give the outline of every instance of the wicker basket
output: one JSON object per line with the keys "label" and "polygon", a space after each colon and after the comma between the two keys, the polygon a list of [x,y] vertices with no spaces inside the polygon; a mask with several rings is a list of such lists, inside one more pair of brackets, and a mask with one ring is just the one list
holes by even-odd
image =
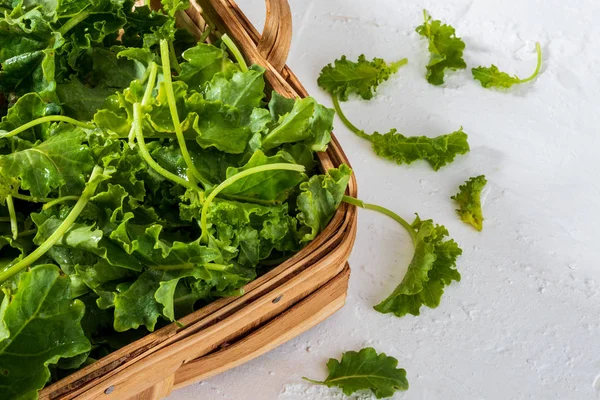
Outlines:
{"label": "wicker basket", "polygon": [[[325,319],[344,305],[349,275],[348,259],[356,236],[356,209],[343,203],[325,230],[310,244],[290,259],[245,286],[243,296],[220,299],[179,320],[180,325],[173,323],[99,360],[93,364],[47,387],[40,392],[40,399],[132,399],[149,400],[163,398],[175,389],[220,373],[254,358],[297,336]],[[267,16],[262,37],[232,0],[200,0],[201,8],[195,4],[188,10],[178,16],[178,24],[199,37],[207,25],[218,33],[226,33],[233,39],[249,62],[258,64],[266,68],[265,76],[269,86],[286,97],[307,97],[306,91],[285,64],[291,41],[291,14],[287,0],[266,0]],[[327,152],[318,154],[323,171],[349,162],[334,136]],[[348,189],[349,195],[356,196],[356,182],[352,176]]]}

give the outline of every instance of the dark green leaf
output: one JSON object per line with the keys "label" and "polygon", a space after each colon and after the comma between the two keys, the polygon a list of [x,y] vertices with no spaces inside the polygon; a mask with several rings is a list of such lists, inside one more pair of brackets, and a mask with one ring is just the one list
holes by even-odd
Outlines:
{"label": "dark green leaf", "polygon": [[74,357],[90,350],[90,344],[79,323],[84,313],[84,304],[77,300],[71,301],[69,277],[61,276],[57,267],[50,265],[40,265],[23,274],[16,294],[6,309],[3,320],[10,337],[0,341],[0,393],[2,398],[36,398],[38,390],[44,386],[50,376],[48,365],[56,363],[62,358]]}
{"label": "dark green leaf", "polygon": [[258,66],[254,66],[246,72],[235,72],[230,79],[225,78],[222,74],[216,74],[207,86],[205,94],[205,98],[210,101],[220,101],[243,112],[245,114],[249,115],[255,107],[259,107],[264,97],[264,89],[265,85],[264,78],[264,68]]}
{"label": "dark green leaf", "polygon": [[344,394],[348,396],[360,390],[370,390],[378,398],[390,397],[397,391],[407,391],[409,386],[404,369],[397,368],[398,360],[383,353],[377,354],[375,349],[368,347],[357,352],[349,351],[343,354],[341,361],[330,359],[327,364],[329,374],[325,381],[316,381],[304,378],[312,383],[325,385],[329,387],[336,386],[341,388]]}
{"label": "dark green leaf", "polygon": [[460,275],[455,268],[457,258],[463,253],[454,240],[445,238],[449,233],[443,226],[435,225],[432,220],[421,221],[418,216],[411,226],[416,234],[414,256],[402,281],[390,296],[373,308],[382,313],[393,313],[400,318],[406,314],[419,315],[422,304],[433,309],[438,306],[445,286],[449,285],[452,281],[460,281]]}
{"label": "dark green leaf", "polygon": [[379,84],[387,80],[393,74],[397,72],[399,68],[407,63],[407,59],[403,59],[397,62],[388,64],[382,59],[376,57],[371,61],[367,61],[364,55],[360,55],[357,62],[348,61],[345,56],[324,67],[321,72],[318,81],[319,86],[335,97],[342,101],[347,101],[350,94],[356,94],[366,100],[371,99]]}
{"label": "dark green leaf", "polygon": [[340,203],[344,194],[352,172],[350,168],[343,163],[339,168],[330,169],[325,175],[316,175],[311,177],[308,182],[305,182],[300,185],[301,192],[297,199],[297,207],[299,211],[297,218],[301,226],[299,230],[300,237],[302,242],[308,242],[315,238],[317,234],[323,230],[332,218]]}
{"label": "dark green leaf", "polygon": [[[247,177],[241,179],[226,187],[221,193],[234,197],[239,200],[242,199],[249,201],[255,200],[276,201],[280,202],[286,200],[291,190],[306,179],[306,175],[300,172],[284,170],[271,170],[253,174]],[[294,161],[287,153],[283,152],[274,156],[268,157],[261,151],[256,151],[248,162],[244,166],[239,168],[231,167],[227,169],[226,177],[229,178],[245,170],[259,166],[278,163],[293,163]]]}
{"label": "dark green leaf", "polygon": [[79,129],[74,129],[52,136],[48,140],[28,149],[5,155],[0,155],[0,179],[8,179],[12,177],[18,177],[21,189],[30,191],[32,196],[40,198],[47,197],[50,192],[60,187],[63,192],[76,193],[81,191],[85,183],[85,174],[91,172],[93,164],[88,147],[82,143],[86,135]]}
{"label": "dark green leaf", "polygon": [[240,71],[238,67],[229,59],[225,51],[217,47],[201,43],[194,47],[183,52],[182,57],[187,61],[181,64],[182,71],[176,79],[183,81],[191,88],[197,90],[204,87],[204,85],[212,79],[217,73],[221,73],[224,78],[231,78],[236,71]]}

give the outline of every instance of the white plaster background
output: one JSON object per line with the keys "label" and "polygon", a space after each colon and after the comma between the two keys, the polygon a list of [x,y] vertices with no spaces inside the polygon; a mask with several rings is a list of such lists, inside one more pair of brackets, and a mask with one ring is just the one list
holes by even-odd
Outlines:
{"label": "white plaster background", "polygon": [[[600,399],[600,193],[598,153],[600,146],[600,24],[599,0],[290,0],[294,21],[294,40],[288,62],[312,95],[330,107],[330,98],[315,85],[321,67],[345,53],[352,60],[362,53],[392,61],[408,56],[410,63],[382,87],[372,102],[352,100],[343,107],[358,126],[383,132],[394,126],[403,134],[435,136],[453,131],[462,125],[468,134],[472,151],[436,173],[424,161],[402,167],[375,157],[368,143],[352,134],[337,119],[335,131],[353,165],[362,199],[389,207],[409,219],[414,212],[445,225],[464,250],[458,264],[463,280],[448,288],[438,309],[422,309],[422,316],[398,318],[377,313],[371,307],[385,297],[402,278],[413,251],[407,234],[390,219],[361,210],[358,237],[351,261],[352,272],[346,307],[324,323],[273,351],[231,371],[173,393],[168,400],[219,399],[342,399],[339,391],[305,383],[300,377],[325,378],[327,358],[340,356],[343,351],[370,346],[398,358],[410,382],[410,390],[393,397],[399,399]],[[423,7],[435,17],[453,25],[466,43],[465,59],[469,67],[494,63],[502,70],[527,77],[535,66],[534,41],[541,41],[545,64],[538,80],[506,93],[482,89],[467,70],[450,74],[444,87],[430,86],[423,77],[428,55],[424,41],[413,31],[421,23]],[[464,180],[485,173],[489,182],[484,198],[485,229],[481,234],[459,221],[450,198]],[[265,21],[263,0],[238,0],[239,5],[259,27]]]}

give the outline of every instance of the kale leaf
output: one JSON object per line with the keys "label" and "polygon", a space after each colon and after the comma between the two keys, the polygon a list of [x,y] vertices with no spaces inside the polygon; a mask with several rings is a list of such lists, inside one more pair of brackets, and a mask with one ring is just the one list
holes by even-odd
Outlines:
{"label": "kale leaf", "polygon": [[329,387],[336,386],[341,388],[344,394],[348,396],[359,390],[369,390],[379,399],[393,396],[396,391],[407,391],[409,386],[406,376],[406,371],[401,368],[397,368],[398,360],[383,353],[378,354],[374,348],[364,348],[358,352],[350,351],[343,353],[341,361],[331,358],[326,365],[330,373],[324,381],[316,381],[307,378],[303,378],[312,383],[324,385]]}
{"label": "kale leaf", "polygon": [[473,78],[479,81],[484,88],[491,88],[493,87],[507,89],[516,84],[520,84],[532,81],[537,77],[541,69],[542,63],[542,55],[540,43],[536,43],[537,62],[536,67],[532,75],[527,78],[522,79],[516,76],[512,76],[506,73],[501,71],[493,64],[489,67],[479,66],[481,67],[472,68],[472,72]]}
{"label": "kale leaf", "polygon": [[409,164],[417,160],[427,160],[436,171],[453,161],[457,154],[466,154],[470,149],[467,139],[467,134],[463,132],[462,128],[455,132],[431,138],[424,136],[407,137],[399,133],[395,128],[384,134],[377,132],[369,134],[355,126],[346,116],[341,109],[340,101],[347,101],[349,94],[356,94],[367,100],[371,99],[380,83],[385,81],[403,65],[407,63],[406,59],[388,65],[382,60],[377,58],[369,62],[362,55],[356,63],[349,61],[344,57],[323,68],[317,83],[326,91],[331,94],[335,110],[340,118],[349,129],[358,136],[371,142],[374,152],[381,157],[394,161],[398,164]]}
{"label": "kale leaf", "polygon": [[458,188],[460,192],[450,198],[455,200],[459,207],[456,211],[463,222],[470,224],[479,231],[481,231],[483,227],[483,219],[481,201],[481,193],[487,181],[484,175],[471,178]]}
{"label": "kale leaf", "polygon": [[467,67],[463,57],[463,52],[465,48],[465,43],[455,35],[455,30],[451,25],[444,24],[439,20],[432,20],[432,17],[424,10],[424,23],[416,28],[416,32],[428,40],[428,49],[430,53],[430,59],[427,68],[426,78],[429,83],[435,85],[442,85],[444,82],[446,69],[455,70],[464,69]]}
{"label": "kale leaf", "polygon": [[444,226],[434,224],[432,220],[422,220],[417,216],[414,222],[410,224],[394,212],[378,205],[365,203],[360,200],[344,195],[343,201],[365,209],[379,212],[393,219],[405,228],[411,237],[415,250],[407,271],[402,281],[388,297],[373,308],[382,313],[392,313],[399,317],[409,314],[419,315],[421,306],[425,305],[430,308],[436,308],[439,304],[444,291],[444,287],[450,285],[452,281],[460,281],[461,277],[455,267],[457,258],[461,255],[462,251],[454,240],[445,238],[450,234]]}

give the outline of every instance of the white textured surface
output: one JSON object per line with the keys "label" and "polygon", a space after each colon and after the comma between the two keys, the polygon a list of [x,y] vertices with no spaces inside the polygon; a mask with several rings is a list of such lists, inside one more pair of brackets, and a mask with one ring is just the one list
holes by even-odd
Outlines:
{"label": "white textured surface", "polygon": [[[385,297],[401,279],[411,255],[411,244],[403,229],[381,216],[360,212],[358,240],[351,259],[352,273],[347,303],[343,310],[317,327],[273,351],[227,373],[172,393],[170,400],[205,399],[341,399],[340,392],[302,382],[301,377],[325,378],[327,359],[368,345],[397,357],[407,373],[411,388],[397,399],[600,399],[600,194],[598,154],[600,129],[599,82],[600,49],[599,0],[446,0],[442,1],[390,0],[293,0],[294,42],[288,62],[312,95],[328,106],[331,100],[315,85],[320,68],[345,53],[352,60],[362,53],[391,61],[408,56],[410,63],[380,89],[377,97],[369,103],[354,100],[344,105],[348,115],[362,128],[385,131],[393,126],[406,134],[432,136],[450,132],[462,125],[469,136],[472,152],[436,173],[425,162],[403,167],[376,158],[366,142],[354,136],[337,121],[336,134],[352,162],[359,184],[360,198],[389,207],[409,219],[415,211],[446,226],[465,251],[458,264],[464,280],[449,287],[438,309],[424,309],[420,317],[397,318],[375,312],[371,307]],[[534,67],[534,41],[542,42],[545,64],[539,80],[505,94],[483,89],[465,71],[451,74],[444,87],[433,87],[422,78],[428,57],[425,44],[413,30],[421,22],[422,8],[455,27],[466,43],[465,59],[470,67],[494,62],[500,69],[526,77]],[[489,181],[484,204],[485,228],[481,234],[459,221],[449,198],[468,177],[484,173]],[[241,7],[257,25],[262,27],[264,4],[261,0],[238,0]]]}

